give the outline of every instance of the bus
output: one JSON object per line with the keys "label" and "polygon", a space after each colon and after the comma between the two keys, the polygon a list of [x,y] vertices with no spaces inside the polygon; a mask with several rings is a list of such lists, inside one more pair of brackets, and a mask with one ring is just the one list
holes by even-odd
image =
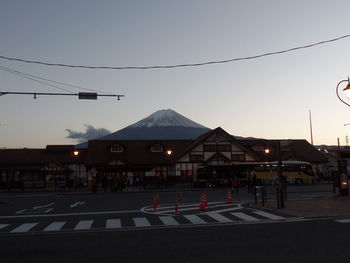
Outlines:
{"label": "bus", "polygon": [[[209,184],[213,184],[216,186],[230,186],[230,181],[235,175],[240,186],[245,186],[249,180],[255,177],[259,184],[274,184],[278,177],[279,172],[278,165],[278,161],[273,162],[236,162],[226,165],[213,165],[199,166],[194,170],[193,181],[194,186],[209,186]],[[282,173],[287,183],[292,184],[312,184],[314,181],[314,175],[311,163],[302,161],[282,161]]]}

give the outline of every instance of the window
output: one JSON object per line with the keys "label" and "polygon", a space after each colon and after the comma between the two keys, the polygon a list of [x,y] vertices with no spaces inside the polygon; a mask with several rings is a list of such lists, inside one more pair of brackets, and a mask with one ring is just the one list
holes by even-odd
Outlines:
{"label": "window", "polygon": [[231,152],[231,144],[217,144],[219,145],[213,144],[206,144],[208,145],[204,145],[204,151],[207,152]]}
{"label": "window", "polygon": [[123,152],[123,146],[119,144],[115,144],[111,146],[110,149],[111,152]]}
{"label": "window", "polygon": [[190,162],[199,162],[204,161],[204,157],[203,154],[190,154],[189,157]]}
{"label": "window", "polygon": [[160,144],[153,144],[151,147],[151,152],[163,152],[163,146]]}
{"label": "window", "polygon": [[232,154],[231,159],[233,161],[245,161],[245,154]]}

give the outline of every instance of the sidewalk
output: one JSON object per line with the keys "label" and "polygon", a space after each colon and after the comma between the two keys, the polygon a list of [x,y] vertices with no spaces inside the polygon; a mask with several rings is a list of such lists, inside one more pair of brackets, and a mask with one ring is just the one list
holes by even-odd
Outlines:
{"label": "sidewalk", "polygon": [[347,215],[350,216],[350,196],[333,196],[331,197],[319,197],[311,199],[301,200],[289,200],[285,201],[285,207],[281,209],[277,209],[277,200],[269,200],[263,207],[260,202],[256,205],[252,202],[249,207],[258,208],[265,208],[270,210],[282,212],[293,216],[304,217],[314,217],[337,216],[343,216]]}

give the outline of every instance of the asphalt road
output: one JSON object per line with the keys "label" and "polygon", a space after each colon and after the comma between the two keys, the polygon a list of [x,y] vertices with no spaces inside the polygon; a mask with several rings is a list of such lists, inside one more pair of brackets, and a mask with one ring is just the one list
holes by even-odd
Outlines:
{"label": "asphalt road", "polygon": [[234,225],[224,225],[160,229],[88,232],[15,236],[0,237],[1,263],[14,262],[143,262],[281,262],[285,263],[320,262],[349,262],[349,242],[350,224],[342,224],[329,220],[314,220],[300,222]]}

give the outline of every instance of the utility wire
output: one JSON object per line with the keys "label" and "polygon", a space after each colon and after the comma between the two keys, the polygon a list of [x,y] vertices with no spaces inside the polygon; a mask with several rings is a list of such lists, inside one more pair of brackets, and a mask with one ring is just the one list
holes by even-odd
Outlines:
{"label": "utility wire", "polygon": [[[65,83],[52,80],[44,78],[30,74],[22,72],[17,70],[2,66],[0,66],[0,70],[2,70],[24,78],[30,79],[34,81],[38,82],[42,84],[51,86],[68,92],[73,92],[56,86],[49,83],[43,82],[45,81],[69,87],[76,88],[82,90],[98,92],[105,94],[110,94],[112,93],[107,93],[105,92],[92,89],[89,89],[78,86]],[[42,80],[44,81],[39,81]]]}
{"label": "utility wire", "polygon": [[52,87],[56,88],[57,89],[72,93],[72,91],[59,87],[59,86],[48,83],[34,78],[26,76],[24,74],[12,72],[11,71],[6,69],[1,66],[0,65],[0,70],[6,71],[13,74],[24,78],[29,79],[36,82]]}
{"label": "utility wire", "polygon": [[223,60],[210,61],[197,63],[190,63],[170,65],[165,65],[143,66],[122,66],[118,67],[108,66],[97,66],[79,65],[75,65],[56,63],[52,63],[40,61],[29,60],[18,58],[9,57],[0,55],[0,58],[12,61],[16,61],[18,62],[36,64],[48,66],[52,66],[73,68],[96,69],[124,70],[136,70],[159,69],[167,69],[187,67],[193,67],[209,65],[216,64],[220,64],[234,62],[238,61],[255,59],[267,56],[276,55],[298,50],[308,48],[333,42],[346,38],[350,37],[350,34],[335,38],[318,42],[311,44],[306,45],[278,51],[265,53],[257,55],[250,56],[244,57],[234,58]]}

